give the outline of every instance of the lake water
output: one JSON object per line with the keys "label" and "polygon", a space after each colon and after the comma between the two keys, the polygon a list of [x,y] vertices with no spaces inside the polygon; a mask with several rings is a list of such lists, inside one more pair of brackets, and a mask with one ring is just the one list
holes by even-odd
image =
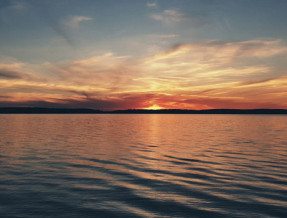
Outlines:
{"label": "lake water", "polygon": [[0,115],[0,217],[6,218],[59,217],[77,217],[81,218],[90,217],[287,217],[287,116],[280,115],[157,115],[100,114],[96,115]]}

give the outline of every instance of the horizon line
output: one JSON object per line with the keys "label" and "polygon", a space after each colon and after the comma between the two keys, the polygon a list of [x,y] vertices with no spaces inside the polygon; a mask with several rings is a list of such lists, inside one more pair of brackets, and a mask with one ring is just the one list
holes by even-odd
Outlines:
{"label": "horizon line", "polygon": [[0,114],[118,114],[176,114],[287,114],[287,109],[279,109],[281,108],[275,109],[264,108],[250,109],[230,109],[226,108],[216,109],[205,109],[201,110],[191,109],[126,109],[112,110],[106,111],[97,109],[87,108],[58,108],[36,107],[0,107]]}

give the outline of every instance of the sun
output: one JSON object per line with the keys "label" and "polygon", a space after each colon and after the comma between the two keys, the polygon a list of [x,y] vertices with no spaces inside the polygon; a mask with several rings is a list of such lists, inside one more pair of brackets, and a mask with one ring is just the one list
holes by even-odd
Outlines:
{"label": "sun", "polygon": [[159,106],[155,104],[149,107],[143,109],[152,110],[157,110],[164,109],[164,108]]}

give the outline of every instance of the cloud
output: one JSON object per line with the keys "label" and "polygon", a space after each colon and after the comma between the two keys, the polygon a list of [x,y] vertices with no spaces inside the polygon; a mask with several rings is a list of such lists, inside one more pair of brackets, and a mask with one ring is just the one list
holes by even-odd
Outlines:
{"label": "cloud", "polygon": [[173,39],[179,37],[179,35],[177,34],[149,34],[148,37],[154,39]]}
{"label": "cloud", "polygon": [[27,9],[26,4],[25,6],[23,2],[12,1],[10,0],[1,0],[0,3],[0,11],[5,9],[7,10],[11,10],[22,11]]}
{"label": "cloud", "polygon": [[254,109],[258,108],[263,109],[265,108],[274,109],[282,107],[282,105],[277,103],[267,102],[255,102],[251,100],[248,100],[240,98],[222,98],[202,97],[193,97],[195,98],[190,98],[183,101],[180,103],[191,105],[193,105],[195,109],[211,109],[215,108],[220,109],[227,109],[225,108],[232,109]]}
{"label": "cloud", "polygon": [[198,12],[196,11],[188,12],[183,12],[179,10],[175,9],[169,9],[163,11],[159,13],[154,13],[149,15],[151,19],[160,22],[165,25],[168,26],[175,26],[175,25],[180,23],[184,23],[189,25],[189,28],[196,28],[204,26],[205,24],[209,24],[213,23],[213,20],[205,13]]}
{"label": "cloud", "polygon": [[[72,47],[76,46],[75,45],[75,40],[70,32],[70,31],[75,29],[83,22],[92,20],[92,18],[85,16],[78,15],[63,17],[63,15],[62,10],[56,10],[55,6],[57,6],[57,4],[62,4],[58,2],[60,1],[55,1],[54,4],[50,4],[50,1],[44,1],[34,0],[30,2],[28,2],[30,7],[38,14],[38,17],[48,24],[49,27],[59,36],[64,39],[66,43]],[[62,5],[61,7],[58,8],[62,8]]]}
{"label": "cloud", "polygon": [[0,67],[0,80],[1,78],[8,79],[18,79],[23,78],[23,75],[20,75],[22,74],[14,71],[13,71],[5,69],[1,69]]}
{"label": "cloud", "polygon": [[163,12],[150,15],[150,17],[154,20],[159,21],[166,25],[172,25],[180,22],[185,20],[186,18],[185,14],[177,10],[173,10],[169,9],[171,10],[164,10]]}
{"label": "cloud", "polygon": [[80,60],[70,61],[63,63],[47,63],[36,66],[11,60],[5,63],[0,61],[0,95],[6,97],[5,102],[17,102],[22,105],[45,105],[67,107],[86,107],[107,110],[135,108],[146,108],[153,105],[157,105],[164,108],[184,108],[195,109],[218,108],[287,108],[285,101],[287,97],[287,80],[286,73],[278,70],[273,60],[281,61],[286,60],[287,48],[281,40],[263,40],[257,40],[226,42],[213,40],[196,43],[182,44],[175,45],[168,50],[155,55],[136,59],[126,56],[121,56],[111,52],[97,55]]}
{"label": "cloud", "polygon": [[[43,81],[46,80],[40,76],[36,74],[35,73],[34,65],[17,61],[17,60],[10,58],[6,58],[8,59],[0,59],[0,81],[6,82],[5,81],[6,79],[11,80],[24,81],[32,81],[36,82]],[[14,81],[12,84],[16,82],[17,81]],[[8,83],[6,84],[10,84],[11,83]]]}
{"label": "cloud", "polygon": [[24,2],[7,0],[0,0],[0,22],[7,23],[7,24],[14,20],[14,18],[18,17],[26,12],[28,8],[26,4]]}
{"label": "cloud", "polygon": [[122,96],[121,98],[108,98],[104,99],[98,98],[81,98],[77,97],[71,98],[49,98],[45,100],[34,100],[24,99],[16,101],[9,101],[9,97],[3,96],[4,100],[0,100],[0,107],[38,107],[61,108],[90,108],[104,110],[114,110],[129,109],[133,108],[133,109],[145,107],[144,102],[151,97],[145,94],[143,95]]}
{"label": "cloud", "polygon": [[72,28],[78,28],[79,24],[83,22],[93,20],[93,18],[84,16],[72,16],[68,18],[62,23],[66,26]]}
{"label": "cloud", "polygon": [[88,58],[83,60],[79,60],[59,66],[58,71],[62,81],[68,79],[74,83],[81,84],[89,84],[94,87],[100,87],[97,89],[108,90],[115,90],[119,87],[128,87],[131,82],[133,75],[137,72],[134,68],[132,63],[129,59],[129,57],[123,56],[117,56],[112,53],[105,53],[105,54]]}
{"label": "cloud", "polygon": [[48,10],[44,9],[42,5],[40,4],[37,9],[38,11],[44,19],[54,31],[66,41],[70,46],[74,47],[75,45],[75,38],[74,40],[72,33],[71,35],[71,30],[73,30],[77,29],[82,22],[93,20],[94,19],[89,17],[83,16],[70,16],[63,19],[53,17],[52,13],[49,8]]}
{"label": "cloud", "polygon": [[54,32],[64,39],[67,44],[71,46],[75,46],[73,45],[75,44],[73,39],[67,31],[63,21],[62,18],[61,14],[57,13],[57,12],[48,1],[44,1],[34,0],[35,1],[31,1],[29,6],[33,8],[34,10],[38,15],[38,17],[48,24]]}
{"label": "cloud", "polygon": [[122,94],[116,97],[110,97],[100,98],[94,97],[90,98],[70,97],[62,98],[64,97],[46,97],[44,100],[36,97],[30,100],[22,94],[20,99],[16,101],[9,96],[1,96],[4,98],[0,102],[0,106],[4,107],[21,106],[40,107],[63,108],[90,108],[104,110],[114,110],[135,109],[146,108],[155,105],[168,109],[207,109],[218,108],[222,109],[225,108],[238,109],[273,108],[287,108],[287,104],[279,102],[273,102],[269,100],[259,101],[254,101],[253,99],[249,99],[237,97],[220,97],[193,95],[173,95],[136,93],[130,93],[128,94]]}
{"label": "cloud", "polygon": [[155,8],[159,5],[156,4],[158,3],[154,1],[155,2],[147,2],[146,6],[150,8]]}
{"label": "cloud", "polygon": [[25,11],[27,8],[27,6],[22,3],[18,2],[14,3],[16,4],[11,5],[11,9],[13,9],[19,11]]}
{"label": "cloud", "polygon": [[283,45],[284,44],[277,40],[257,40],[243,41],[226,42],[213,40],[197,43],[183,44],[179,44],[174,46],[169,50],[165,52],[157,54],[153,57],[146,59],[155,62],[161,62],[166,63],[169,67],[173,67],[173,63],[181,62],[183,66],[184,65],[188,65],[194,71],[199,65],[202,70],[210,69],[208,68],[212,67],[213,68],[228,64],[232,67],[236,66],[243,60],[256,60],[254,59],[260,60],[278,55],[283,54],[287,52],[287,47]]}

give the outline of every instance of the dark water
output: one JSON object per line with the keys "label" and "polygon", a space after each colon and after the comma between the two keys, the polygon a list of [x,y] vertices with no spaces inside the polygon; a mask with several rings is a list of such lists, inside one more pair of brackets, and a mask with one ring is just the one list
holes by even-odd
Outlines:
{"label": "dark water", "polygon": [[287,116],[270,115],[70,115],[0,115],[0,217],[136,217],[287,217]]}

